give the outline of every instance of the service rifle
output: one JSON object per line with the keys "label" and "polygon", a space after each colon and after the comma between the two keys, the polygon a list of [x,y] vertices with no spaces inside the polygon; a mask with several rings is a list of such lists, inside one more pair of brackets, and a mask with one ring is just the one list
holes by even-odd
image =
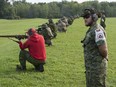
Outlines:
{"label": "service rifle", "polygon": [[26,35],[0,35],[0,38],[8,38],[13,41],[18,43],[18,41],[16,40],[10,38],[15,38],[19,40],[28,38],[28,36]]}

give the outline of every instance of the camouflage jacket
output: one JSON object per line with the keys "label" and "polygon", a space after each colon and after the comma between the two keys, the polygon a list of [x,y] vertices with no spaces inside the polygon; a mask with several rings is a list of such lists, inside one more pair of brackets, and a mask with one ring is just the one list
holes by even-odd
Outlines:
{"label": "camouflage jacket", "polygon": [[86,33],[85,37],[83,41],[84,52],[85,64],[86,70],[90,71],[93,70],[100,69],[104,67],[106,66],[103,66],[105,62],[106,64],[106,60],[104,60],[104,59],[101,55],[99,51],[98,46],[101,45],[106,44],[106,37],[104,29],[98,24],[94,24],[96,25],[91,26],[87,32]]}
{"label": "camouflage jacket", "polygon": [[66,28],[66,24],[64,22],[60,21],[57,26],[59,30],[63,30],[61,29],[68,30]]}
{"label": "camouflage jacket", "polygon": [[42,28],[42,31],[41,32],[44,37],[44,39],[52,38],[53,36],[51,29],[48,27],[46,28]]}
{"label": "camouflage jacket", "polygon": [[105,15],[102,15],[101,17],[100,24],[105,30],[106,25],[105,22],[106,18],[105,20]]}
{"label": "camouflage jacket", "polygon": [[56,31],[57,33],[56,25],[53,23],[49,23],[48,26],[50,27],[51,31],[55,33]]}

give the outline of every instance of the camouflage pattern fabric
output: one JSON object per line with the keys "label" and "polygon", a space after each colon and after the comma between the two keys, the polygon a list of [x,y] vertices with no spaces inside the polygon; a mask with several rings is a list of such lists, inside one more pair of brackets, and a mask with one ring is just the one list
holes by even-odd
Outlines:
{"label": "camouflage pattern fabric", "polygon": [[66,32],[67,31],[66,24],[60,20],[59,20],[57,25],[59,33],[60,32]]}
{"label": "camouflage pattern fabric", "polygon": [[68,20],[68,24],[71,25],[72,25],[72,24],[74,20],[74,18],[73,17],[69,17]]}
{"label": "camouflage pattern fabric", "polygon": [[100,22],[100,24],[105,30],[106,27],[105,20],[105,16],[106,15],[102,14]]}
{"label": "camouflage pattern fabric", "polygon": [[[101,45],[106,44],[105,33],[105,32],[101,26],[97,24],[96,24],[91,27],[89,29],[86,33],[86,35],[83,41],[84,53],[85,64],[86,74],[86,87],[106,87],[106,76],[107,64],[107,60],[101,56],[100,51],[99,53],[98,45]],[[101,36],[100,34],[99,31],[100,32],[102,32]],[[98,38],[97,40],[95,39]]]}
{"label": "camouflage pattern fabric", "polygon": [[57,31],[56,26],[53,21],[49,21],[48,25],[50,28],[53,34],[54,39],[57,35]]}
{"label": "camouflage pattern fabric", "polygon": [[34,65],[35,66],[36,66],[42,63],[46,63],[43,61],[37,60],[30,56],[29,52],[25,50],[21,50],[19,56],[19,60],[20,64],[22,67],[26,67],[26,61],[27,61]]}
{"label": "camouflage pattern fabric", "polygon": [[53,34],[50,28],[48,27],[46,28],[48,36],[53,37]]}
{"label": "camouflage pattern fabric", "polygon": [[66,25],[66,27],[69,26],[68,21],[68,19],[64,16],[65,17],[61,18],[62,22],[64,22]]}
{"label": "camouflage pattern fabric", "polygon": [[51,29],[45,24],[44,26],[43,24],[42,31],[41,32],[44,37],[45,41],[45,44],[48,44],[48,46],[52,45],[51,38],[52,40],[53,35]]}

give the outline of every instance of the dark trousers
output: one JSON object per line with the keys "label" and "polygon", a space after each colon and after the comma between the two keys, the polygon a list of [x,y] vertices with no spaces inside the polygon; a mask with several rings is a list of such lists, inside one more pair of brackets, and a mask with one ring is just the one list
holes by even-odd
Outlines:
{"label": "dark trousers", "polygon": [[26,61],[27,61],[34,65],[35,66],[39,66],[40,64],[44,64],[45,62],[46,61],[41,61],[36,59],[32,57],[31,56],[28,51],[24,50],[21,50],[19,56],[19,60],[20,64],[22,67],[26,67]]}

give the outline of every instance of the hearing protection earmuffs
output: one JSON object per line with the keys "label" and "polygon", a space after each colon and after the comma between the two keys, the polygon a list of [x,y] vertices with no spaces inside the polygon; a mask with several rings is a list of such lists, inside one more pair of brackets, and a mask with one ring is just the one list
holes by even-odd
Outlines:
{"label": "hearing protection earmuffs", "polygon": [[96,12],[94,8],[87,8],[85,9],[84,10],[84,11],[82,15],[82,17],[87,18],[85,17],[91,16],[93,21],[97,21],[98,19],[98,14],[97,16]]}

